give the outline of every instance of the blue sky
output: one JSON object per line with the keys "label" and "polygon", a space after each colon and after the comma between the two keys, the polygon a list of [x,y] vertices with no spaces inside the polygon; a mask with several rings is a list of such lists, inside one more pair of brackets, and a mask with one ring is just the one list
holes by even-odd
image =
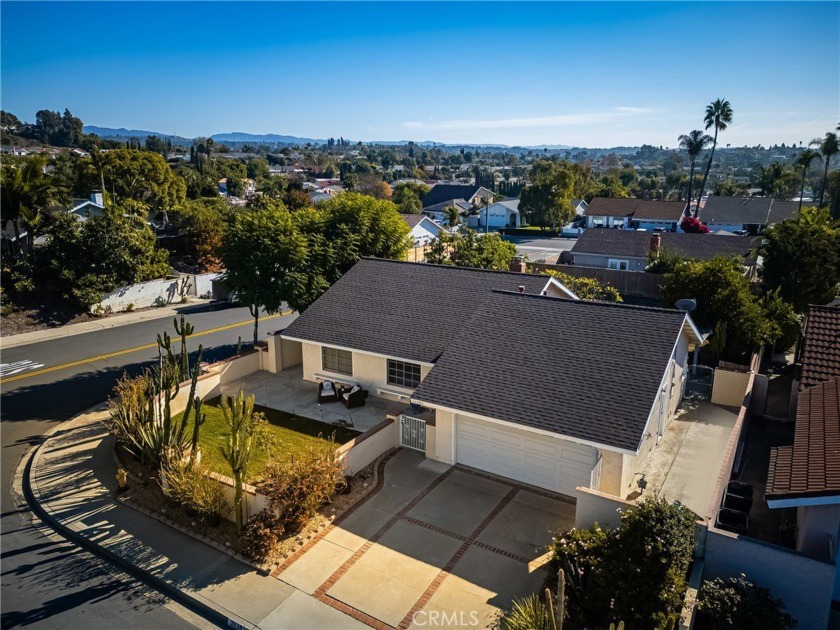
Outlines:
{"label": "blue sky", "polygon": [[561,144],[595,147],[649,143],[674,147],[678,135],[701,126],[705,105],[719,96],[729,99],[735,111],[734,123],[720,141],[734,145],[807,141],[840,123],[840,2],[666,3],[227,3],[219,2],[157,3],[30,3],[0,2],[2,45],[0,100],[2,107],[29,121],[40,108],[69,109],[90,125],[147,129],[191,137],[233,131],[374,140],[428,139],[450,143]]}

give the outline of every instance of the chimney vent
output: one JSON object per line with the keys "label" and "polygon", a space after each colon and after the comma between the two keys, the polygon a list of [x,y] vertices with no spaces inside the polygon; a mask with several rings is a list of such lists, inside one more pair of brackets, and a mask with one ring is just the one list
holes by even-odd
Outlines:
{"label": "chimney vent", "polygon": [[661,241],[661,237],[658,233],[651,235],[650,244],[650,251],[653,253],[658,253],[660,249]]}
{"label": "chimney vent", "polygon": [[518,288],[518,290],[520,294],[524,294],[525,290],[525,286],[523,285],[519,285]]}
{"label": "chimney vent", "polygon": [[527,266],[525,262],[524,257],[520,256],[515,256],[511,262],[509,268],[510,271],[518,273],[525,273],[527,270]]}

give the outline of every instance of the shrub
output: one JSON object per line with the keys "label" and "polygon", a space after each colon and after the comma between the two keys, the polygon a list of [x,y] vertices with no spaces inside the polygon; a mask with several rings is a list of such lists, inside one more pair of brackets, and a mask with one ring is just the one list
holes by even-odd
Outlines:
{"label": "shrub", "polygon": [[499,621],[498,626],[501,630],[553,630],[552,621],[547,607],[537,594],[532,594],[521,599],[514,599],[510,612],[503,615]]}
{"label": "shrub", "polygon": [[106,424],[118,443],[131,450],[142,425],[146,422],[151,393],[151,386],[147,372],[131,378],[126,372],[118,381],[114,388],[114,398],[109,398],[109,417]]}
{"label": "shrub", "polygon": [[259,561],[264,561],[269,558],[280,541],[284,532],[284,526],[282,520],[269,511],[265,510],[250,518],[245,525],[240,540],[240,550],[245,555]]}
{"label": "shrub", "polygon": [[782,600],[773,598],[768,589],[756,585],[748,580],[742,573],[738,578],[731,578],[726,581],[719,578],[705,582],[701,589],[698,605],[699,610],[707,617],[713,630],[723,630],[731,628],[742,630],[787,630],[796,627],[797,623],[785,609]]}
{"label": "shrub", "polygon": [[622,514],[621,524],[616,530],[606,530],[596,526],[588,530],[572,530],[556,538],[553,545],[555,560],[567,575],[568,613],[571,627],[605,627],[617,619],[623,619],[630,628],[662,628],[681,607],[686,585],[686,576],[694,547],[695,514],[678,503],[669,503],[661,497],[651,497]]}
{"label": "shrub", "polygon": [[555,278],[579,297],[584,300],[593,300],[615,302],[622,302],[623,300],[620,294],[616,288],[606,282],[602,283],[595,278],[577,277],[566,273],[553,270],[546,270],[544,274]]}
{"label": "shrub", "polygon": [[208,471],[186,459],[179,461],[170,461],[165,468],[165,476],[168,486],[167,494],[171,501],[185,510],[188,514],[204,518],[212,525],[217,525],[221,522],[221,518],[231,510],[226,500],[224,487],[220,482],[210,477]]}
{"label": "shrub", "polygon": [[290,456],[287,460],[268,463],[265,473],[265,480],[260,486],[260,490],[271,499],[272,504],[281,508],[286,529],[290,531],[298,531],[307,521],[315,515],[319,507],[329,502],[334,498],[338,487],[343,481],[343,470],[342,465],[335,456],[335,442],[327,441],[311,445],[297,456]]}

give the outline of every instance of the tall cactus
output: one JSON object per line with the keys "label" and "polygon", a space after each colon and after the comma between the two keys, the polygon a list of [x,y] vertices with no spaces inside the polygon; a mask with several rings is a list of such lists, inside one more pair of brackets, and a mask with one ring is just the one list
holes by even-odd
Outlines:
{"label": "tall cactus", "polygon": [[[176,333],[181,337],[181,345],[179,359],[179,375],[181,381],[185,381],[190,375],[189,360],[186,341],[188,336],[192,335],[194,331],[194,326],[186,321],[184,315],[180,315],[180,325],[177,318],[173,318],[174,326]],[[200,358],[197,364],[200,365]]]}
{"label": "tall cactus", "polygon": [[245,398],[244,392],[240,391],[236,398],[228,399],[224,394],[221,398],[221,408],[229,430],[227,445],[221,447],[221,453],[230,466],[233,475],[235,489],[234,506],[237,533],[242,530],[243,520],[242,507],[243,479],[246,473],[252,450],[254,427],[253,417],[254,395]]}

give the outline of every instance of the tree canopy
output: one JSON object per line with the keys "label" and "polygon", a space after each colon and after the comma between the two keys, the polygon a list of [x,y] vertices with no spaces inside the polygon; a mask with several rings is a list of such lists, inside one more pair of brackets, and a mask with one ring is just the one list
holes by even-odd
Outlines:
{"label": "tree canopy", "polygon": [[575,178],[570,165],[564,162],[558,163],[547,160],[539,160],[533,164],[531,172],[531,184],[522,190],[520,198],[520,209],[528,218],[529,223],[545,228],[556,229],[558,225],[563,226],[575,217],[575,212],[572,206],[574,192]]}
{"label": "tree canopy", "polygon": [[499,235],[494,233],[482,235],[477,235],[473,230],[466,230],[462,233],[451,234],[443,232],[432,242],[426,255],[426,261],[432,264],[438,264],[485,269],[500,270],[508,270],[511,262],[516,254],[516,248],[514,244],[503,240]]}
{"label": "tree canopy", "polygon": [[835,298],[840,280],[840,227],[830,220],[828,209],[824,208],[805,207],[797,217],[777,223],[766,230],[760,252],[764,260],[760,275],[769,289],[778,289],[782,298],[791,303],[797,312],[803,312],[809,304],[825,304]]}

